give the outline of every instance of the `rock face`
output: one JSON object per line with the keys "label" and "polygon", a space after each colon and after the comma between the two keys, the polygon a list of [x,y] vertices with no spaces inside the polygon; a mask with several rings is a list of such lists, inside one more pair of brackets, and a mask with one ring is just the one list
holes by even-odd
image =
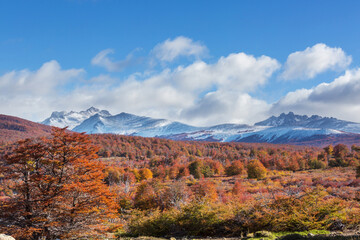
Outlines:
{"label": "rock face", "polygon": [[8,235],[2,234],[0,234],[0,240],[14,240],[16,239]]}

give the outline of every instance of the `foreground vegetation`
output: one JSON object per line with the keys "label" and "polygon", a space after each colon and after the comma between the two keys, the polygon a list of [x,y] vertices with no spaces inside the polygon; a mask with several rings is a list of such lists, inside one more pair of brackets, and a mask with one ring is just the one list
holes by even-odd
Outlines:
{"label": "foreground vegetation", "polygon": [[[276,232],[291,231],[301,231],[317,229],[336,231],[342,231],[346,229],[356,229],[360,222],[360,207],[358,199],[346,199],[332,195],[333,189],[328,189],[318,184],[304,183],[303,179],[309,179],[309,173],[298,174],[301,180],[290,182],[291,176],[274,177],[262,180],[238,179],[234,185],[221,182],[201,180],[190,185],[179,182],[170,183],[166,186],[157,186],[158,183],[150,182],[143,183],[138,186],[133,201],[130,196],[127,201],[122,200],[121,210],[123,218],[128,220],[126,227],[119,232],[119,236],[175,236],[179,237],[190,236],[245,236],[249,233],[264,230]],[[180,194],[189,191],[192,196]],[[145,203],[151,203],[156,205],[142,205]],[[319,176],[321,172],[311,173]],[[335,170],[328,173],[335,174]],[[231,179],[222,179],[226,181]],[[147,191],[143,191],[146,187]]]}
{"label": "foreground vegetation", "polygon": [[[1,154],[0,187],[0,231],[13,235],[20,239],[56,238],[65,239],[151,236],[158,237],[235,237],[248,236],[260,231],[272,232],[269,240],[287,232],[302,231],[336,231],[357,230],[360,225],[360,148],[353,146],[349,149],[344,145],[329,146],[324,149],[281,145],[257,144],[178,142],[160,139],[107,135],[95,135],[91,136],[67,132],[63,129],[54,129],[52,138],[28,140],[4,146]],[[96,160],[96,153],[102,157]]]}

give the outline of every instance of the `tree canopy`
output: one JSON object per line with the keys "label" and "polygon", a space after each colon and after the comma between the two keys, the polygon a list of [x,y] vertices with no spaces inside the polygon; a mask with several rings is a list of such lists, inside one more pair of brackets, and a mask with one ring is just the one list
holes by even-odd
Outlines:
{"label": "tree canopy", "polygon": [[12,189],[13,195],[0,205],[0,223],[6,221],[6,225],[0,224],[0,231],[12,234],[17,239],[38,239],[75,238],[86,236],[93,236],[104,230],[105,222],[116,210],[114,196],[104,182],[104,166],[97,159],[96,152],[99,148],[92,144],[87,135],[83,134],[70,132],[65,129],[53,128],[51,138],[35,139],[28,139],[17,142],[3,158],[0,170],[8,189]]}

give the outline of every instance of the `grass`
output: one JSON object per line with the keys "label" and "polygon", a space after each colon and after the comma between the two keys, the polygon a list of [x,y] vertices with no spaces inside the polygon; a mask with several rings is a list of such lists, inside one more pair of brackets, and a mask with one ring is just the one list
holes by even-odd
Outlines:
{"label": "grass", "polygon": [[[306,236],[310,234],[317,235],[321,235],[330,234],[330,231],[324,230],[310,230],[310,231],[292,232],[279,232],[275,233],[263,231],[266,234],[261,234],[264,236],[255,237],[251,237],[251,234],[248,239],[255,240],[259,239],[268,240],[272,240],[288,235],[293,234],[297,234],[302,236]],[[256,236],[256,232],[255,234],[252,234],[252,236]],[[267,235],[269,236],[266,236]]]}
{"label": "grass", "polygon": [[[236,239],[257,240],[274,240],[281,237],[292,234],[296,234],[304,236],[306,236],[309,234],[317,235],[321,235],[330,234],[330,231],[324,230],[309,230],[311,231],[291,232],[279,232],[275,233],[264,231],[259,232],[250,234],[247,238],[210,238],[213,240],[220,240],[227,239],[232,240]],[[121,237],[117,239],[126,240],[168,240],[168,238],[162,238],[150,237],[142,236],[134,238],[130,237]],[[188,238],[180,238],[183,239],[194,240],[198,240],[209,239],[207,238],[200,238],[196,239]],[[253,236],[259,235],[261,234],[262,236],[255,237]],[[174,239],[176,238],[170,238],[170,240]]]}

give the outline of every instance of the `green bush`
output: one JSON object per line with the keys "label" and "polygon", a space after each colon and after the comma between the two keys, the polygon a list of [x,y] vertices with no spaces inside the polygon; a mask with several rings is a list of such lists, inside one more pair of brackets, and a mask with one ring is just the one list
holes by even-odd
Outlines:
{"label": "green bush", "polygon": [[[230,204],[222,204],[205,201],[194,201],[180,208],[180,210],[172,209],[163,212],[156,210],[152,212],[142,211],[134,211],[127,229],[127,235],[132,236],[144,236],[167,237],[174,236],[179,237],[192,236],[196,237],[217,236],[241,236],[245,233],[254,232],[258,235],[257,231],[269,231],[277,233],[286,232],[320,230],[336,230],[340,226],[355,229],[360,223],[360,210],[359,205],[354,202],[348,202],[342,199],[334,197],[329,197],[328,193],[321,186],[314,189],[308,189],[300,196],[280,196],[271,200],[267,199],[252,201],[241,204],[234,202]],[[265,238],[273,238],[270,235]],[[274,234],[276,237],[281,235]]]}
{"label": "green bush", "polygon": [[199,179],[203,177],[202,169],[203,167],[203,162],[198,160],[195,161],[189,164],[189,170],[190,174],[191,174],[195,177],[193,178]]}
{"label": "green bush", "polygon": [[253,179],[261,179],[265,178],[266,174],[267,174],[267,170],[266,169],[263,165],[259,160],[251,160],[247,167],[248,178]]}
{"label": "green bush", "polygon": [[136,214],[133,216],[128,227],[127,236],[153,236],[157,237],[172,236],[213,236],[217,235],[219,236],[223,235],[226,228],[227,222],[231,217],[230,212],[220,205],[212,204],[205,202],[194,202],[187,205],[179,211],[174,209],[163,212],[157,210],[148,215]]}
{"label": "green bush", "polygon": [[127,231],[126,235],[131,236],[151,236],[160,237],[172,235],[170,234],[177,230],[177,220],[176,218],[178,214],[175,210],[166,212],[160,212],[158,209],[147,216],[145,216],[142,214],[137,214],[132,218]]}
{"label": "green bush", "polygon": [[324,169],[326,166],[325,162],[321,161],[317,159],[313,159],[309,161],[309,167],[312,169]]}

